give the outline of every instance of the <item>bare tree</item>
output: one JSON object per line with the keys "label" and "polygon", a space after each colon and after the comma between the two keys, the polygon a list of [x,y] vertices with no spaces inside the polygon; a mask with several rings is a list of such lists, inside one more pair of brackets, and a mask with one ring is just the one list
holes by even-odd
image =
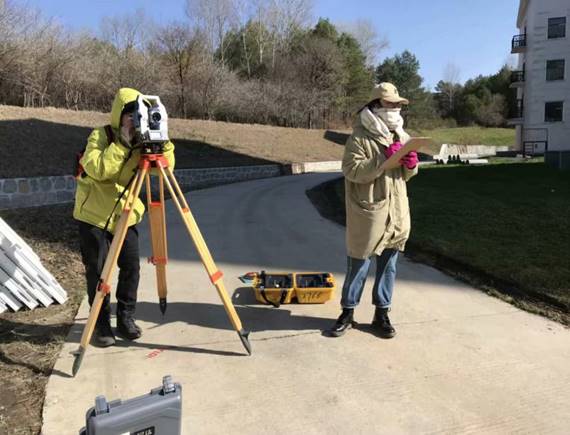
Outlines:
{"label": "bare tree", "polygon": [[263,64],[265,50],[267,46],[271,41],[271,37],[267,29],[268,15],[269,11],[268,6],[268,2],[265,0],[253,0],[254,7],[253,28],[257,51],[258,61],[260,65]]}
{"label": "bare tree", "polygon": [[460,70],[458,66],[451,62],[449,62],[444,69],[443,77],[443,81],[438,84],[437,90],[440,94],[440,98],[445,102],[444,106],[447,113],[445,114],[449,115],[453,113],[455,109],[457,95],[461,92],[461,87],[459,83],[460,77]]}
{"label": "bare tree", "polygon": [[240,34],[242,41],[242,47],[248,73],[248,77],[251,77],[251,70],[252,56],[256,57],[255,61],[259,65],[264,65],[266,51],[274,42],[275,36],[269,29],[271,14],[271,0],[237,0],[237,4],[239,8],[239,14]]}
{"label": "bare tree", "polygon": [[44,20],[38,12],[29,16],[32,20],[25,23],[30,26],[24,33],[21,33],[17,41],[18,51],[18,58],[14,61],[16,74],[11,75],[8,80],[21,90],[24,106],[38,106],[43,107],[49,104],[56,104],[52,99],[52,95],[56,92],[63,68],[73,60],[74,54],[71,49],[70,38],[60,26],[54,24],[49,20]]}
{"label": "bare tree", "polygon": [[389,47],[388,37],[379,35],[374,25],[370,19],[360,19],[353,22],[347,23],[341,23],[338,25],[340,29],[354,37],[358,42],[362,51],[366,58],[366,63],[369,65],[375,65],[377,61],[380,52]]}
{"label": "bare tree", "polygon": [[44,22],[39,12],[26,9],[17,5],[14,2],[11,1],[3,3],[0,9],[0,74],[9,69],[20,56],[19,52],[27,42],[31,41],[30,35],[39,31],[49,23]]}
{"label": "bare tree", "polygon": [[209,119],[214,119],[217,107],[221,98],[224,87],[224,83],[228,81],[228,76],[232,74],[222,65],[208,57],[203,59],[196,64],[192,70],[191,79],[193,85],[191,88],[191,95],[193,102],[196,107],[196,115]]}
{"label": "bare tree", "polygon": [[251,63],[252,65],[253,48],[249,42],[249,33],[251,28],[248,24],[254,12],[254,5],[252,0],[236,0],[235,3],[236,21],[236,25],[239,29],[238,35],[239,35],[242,52],[242,58],[245,63],[248,78],[251,77],[252,72]]}
{"label": "bare tree", "polygon": [[313,17],[314,0],[268,0],[267,21],[267,26],[273,38],[272,51],[272,71],[274,71],[278,51],[286,52],[289,48],[288,44],[292,39],[293,33],[297,30],[308,26]]}
{"label": "bare tree", "polygon": [[460,68],[455,64],[451,62],[448,62],[444,70],[443,76],[443,80],[449,83],[454,84],[458,84],[460,80],[461,73],[460,72]]}
{"label": "bare tree", "polygon": [[152,32],[154,25],[151,19],[147,17],[142,9],[138,9],[134,13],[121,16],[105,17],[101,22],[100,28],[103,39],[113,45],[123,53],[128,54],[135,50],[143,50]]}
{"label": "bare tree", "polygon": [[228,45],[227,36],[230,30],[236,28],[237,14],[237,6],[235,0],[187,0],[186,5],[186,13],[191,22],[207,36],[209,51],[213,56],[218,49],[221,62],[225,63],[225,53]]}
{"label": "bare tree", "polygon": [[178,105],[183,117],[187,118],[187,95],[192,64],[196,61],[197,54],[200,50],[200,44],[199,37],[195,34],[186,25],[174,23],[166,27],[157,33],[156,44],[156,48],[162,55],[168,66],[170,66],[171,76],[178,87]]}
{"label": "bare tree", "polygon": [[106,82],[116,87],[128,86],[143,89],[147,89],[153,85],[156,72],[155,60],[151,57],[146,49],[149,41],[156,31],[154,22],[144,14],[143,10],[139,9],[135,13],[117,17],[107,17],[102,20],[101,29],[103,40],[109,44],[109,48],[102,54],[104,58],[103,62],[108,70],[106,74],[110,81]]}

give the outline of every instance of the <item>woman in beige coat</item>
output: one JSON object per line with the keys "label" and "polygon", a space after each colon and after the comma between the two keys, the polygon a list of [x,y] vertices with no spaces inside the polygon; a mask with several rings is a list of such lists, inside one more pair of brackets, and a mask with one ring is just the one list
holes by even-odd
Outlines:
{"label": "woman in beige coat", "polygon": [[390,308],[396,272],[396,264],[399,251],[403,251],[410,232],[410,218],[406,182],[417,173],[417,155],[414,151],[402,158],[400,167],[384,171],[380,169],[381,164],[407,142],[410,138],[403,128],[403,120],[400,114],[401,106],[409,101],[399,96],[395,86],[390,83],[381,83],[374,90],[369,103],[359,111],[353,126],[353,132],[346,144],[342,167],[345,176],[346,226],[346,236],[348,264],[341,300],[342,313],[328,334],[337,337],[342,335],[352,326],[354,309],[360,301],[372,258],[376,260],[376,277],[373,289],[372,301],[376,308],[372,325],[382,338],[393,338],[395,331],[387,315]]}

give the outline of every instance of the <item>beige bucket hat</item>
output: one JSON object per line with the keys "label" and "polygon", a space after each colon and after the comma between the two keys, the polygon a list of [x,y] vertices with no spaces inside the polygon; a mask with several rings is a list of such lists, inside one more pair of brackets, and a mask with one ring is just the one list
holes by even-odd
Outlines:
{"label": "beige bucket hat", "polygon": [[409,104],[408,99],[399,96],[397,88],[391,83],[387,82],[383,82],[375,86],[371,93],[369,101],[372,101],[377,99],[384,100],[394,103]]}

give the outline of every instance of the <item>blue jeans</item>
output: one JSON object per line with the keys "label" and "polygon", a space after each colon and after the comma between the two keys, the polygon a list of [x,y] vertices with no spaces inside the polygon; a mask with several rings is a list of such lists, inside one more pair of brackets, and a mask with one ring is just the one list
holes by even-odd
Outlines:
{"label": "blue jeans", "polygon": [[[398,256],[398,250],[394,249],[385,249],[380,256],[376,256],[376,276],[372,294],[372,302],[376,307],[385,308],[390,308],[396,273],[396,264]],[[371,262],[371,258],[365,259],[359,259],[347,257],[348,262],[346,278],[343,286],[341,304],[342,308],[354,308],[359,304],[365,284]]]}

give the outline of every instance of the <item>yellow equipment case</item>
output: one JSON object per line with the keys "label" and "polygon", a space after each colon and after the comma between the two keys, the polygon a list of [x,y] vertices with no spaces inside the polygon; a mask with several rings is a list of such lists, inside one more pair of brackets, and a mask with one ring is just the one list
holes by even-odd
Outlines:
{"label": "yellow equipment case", "polygon": [[334,296],[334,292],[336,285],[334,277],[331,273],[295,273],[295,293],[298,303],[305,304],[322,304],[329,300]]}
{"label": "yellow equipment case", "polygon": [[268,304],[278,307],[282,304],[289,304],[295,299],[302,304],[321,304],[333,298],[336,285],[334,277],[331,273],[325,272],[285,273],[270,273],[263,271],[261,273],[251,272],[239,278],[245,283],[248,283],[253,287],[256,300],[261,303]]}

